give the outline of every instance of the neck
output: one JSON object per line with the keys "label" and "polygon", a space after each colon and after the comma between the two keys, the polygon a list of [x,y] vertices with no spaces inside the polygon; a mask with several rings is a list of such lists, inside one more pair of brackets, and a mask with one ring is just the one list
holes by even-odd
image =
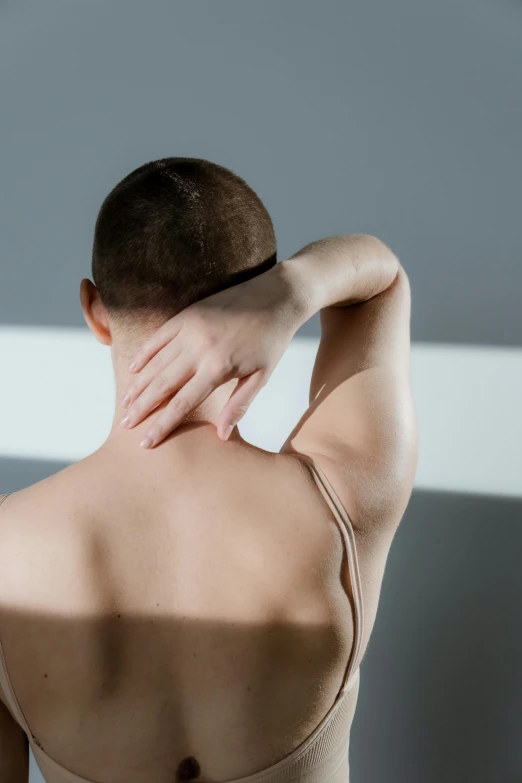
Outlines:
{"label": "neck", "polygon": [[[157,417],[168,405],[175,395],[171,395],[131,429],[120,426],[120,421],[129,411],[121,405],[121,399],[125,391],[137,376],[127,371],[128,360],[123,360],[112,357],[115,373],[115,409],[111,428],[104,445],[118,446],[136,448],[145,454],[166,448],[168,444],[173,444],[177,447],[182,439],[185,445],[188,438],[192,434],[199,439],[205,433],[216,441],[221,442],[217,433],[217,426],[221,413],[237,382],[233,380],[217,388],[203,403],[188,414],[172,433],[152,449],[139,449],[139,444]],[[235,428],[229,439],[234,439],[238,434]]]}

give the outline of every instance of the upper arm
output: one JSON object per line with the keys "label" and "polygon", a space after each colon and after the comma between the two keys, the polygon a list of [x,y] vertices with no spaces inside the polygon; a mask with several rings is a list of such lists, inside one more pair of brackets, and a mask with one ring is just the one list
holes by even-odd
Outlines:
{"label": "upper arm", "polygon": [[[0,684],[0,783],[29,783],[29,743],[26,735],[21,726],[17,723],[6,705],[6,696]],[[2,596],[5,600],[5,590],[2,588]],[[5,567],[3,563],[2,575],[5,575]],[[6,552],[4,545],[1,552]],[[4,524],[1,530],[5,530]]]}
{"label": "upper arm", "polygon": [[29,777],[29,744],[25,732],[15,720],[2,700],[2,694],[0,690],[0,780],[4,783],[28,783]]}
{"label": "upper arm", "polygon": [[417,463],[417,422],[411,391],[409,370],[410,352],[410,285],[404,269],[400,265],[397,277],[388,289],[365,302],[346,307],[331,307],[321,311],[321,339],[311,379],[310,405],[280,451],[307,453],[323,467],[349,514],[354,527],[367,530],[382,523],[398,524],[410,497]]}

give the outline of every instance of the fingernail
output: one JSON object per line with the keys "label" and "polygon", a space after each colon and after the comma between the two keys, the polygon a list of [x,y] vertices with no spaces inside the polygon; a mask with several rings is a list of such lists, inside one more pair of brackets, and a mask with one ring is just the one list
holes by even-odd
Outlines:
{"label": "fingernail", "polygon": [[143,438],[144,439],[140,442],[140,446],[145,447],[143,448],[148,448],[152,445],[153,441],[153,439],[148,435]]}
{"label": "fingernail", "polygon": [[133,361],[129,366],[129,371],[134,372],[137,366],[137,365],[135,361]]}
{"label": "fingernail", "polygon": [[119,424],[124,427],[128,425],[130,421],[130,415],[127,415],[120,420]]}
{"label": "fingernail", "polygon": [[233,429],[233,425],[227,425],[224,430],[224,440],[227,440],[229,437]]}
{"label": "fingernail", "polygon": [[130,396],[127,394],[123,397],[122,401],[122,405],[125,409],[129,403],[130,401]]}

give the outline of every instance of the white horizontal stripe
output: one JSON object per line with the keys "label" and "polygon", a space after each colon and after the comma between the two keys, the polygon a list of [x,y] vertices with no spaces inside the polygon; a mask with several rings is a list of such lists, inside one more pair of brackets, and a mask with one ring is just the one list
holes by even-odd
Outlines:
{"label": "white horizontal stripe", "polygon": [[[419,423],[419,462],[415,486],[421,488],[522,497],[522,349],[427,344],[415,343],[412,347],[411,376]],[[0,457],[75,461],[94,451],[107,436],[113,417],[115,387],[109,348],[100,345],[89,331],[83,328],[64,328],[0,327],[0,359],[2,370],[0,389]],[[309,382],[318,342],[315,338],[295,338],[274,373],[268,385],[260,392],[240,426],[242,436],[261,448],[277,452],[307,407]]]}

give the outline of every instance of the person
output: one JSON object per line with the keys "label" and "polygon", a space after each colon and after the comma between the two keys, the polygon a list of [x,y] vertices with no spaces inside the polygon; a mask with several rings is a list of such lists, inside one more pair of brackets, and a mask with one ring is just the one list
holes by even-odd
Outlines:
{"label": "person", "polygon": [[[237,174],[206,160],[167,157],[138,167],[111,191],[100,208],[95,229],[91,279],[81,280],[80,297],[84,318],[98,341],[111,349],[116,385],[115,414],[108,437],[95,452],[36,484],[4,496],[0,511],[0,781],[27,782],[29,745],[46,783],[172,783],[178,781],[346,783],[349,779],[349,737],[361,681],[361,663],[373,628],[388,552],[411,495],[417,461],[417,425],[409,378],[410,288],[408,276],[394,253],[378,237],[362,234],[339,235],[310,243],[292,256],[277,262],[273,222],[258,196]],[[237,426],[302,324],[319,311],[322,332],[310,384],[309,406],[277,454],[252,445],[242,437]]]}

